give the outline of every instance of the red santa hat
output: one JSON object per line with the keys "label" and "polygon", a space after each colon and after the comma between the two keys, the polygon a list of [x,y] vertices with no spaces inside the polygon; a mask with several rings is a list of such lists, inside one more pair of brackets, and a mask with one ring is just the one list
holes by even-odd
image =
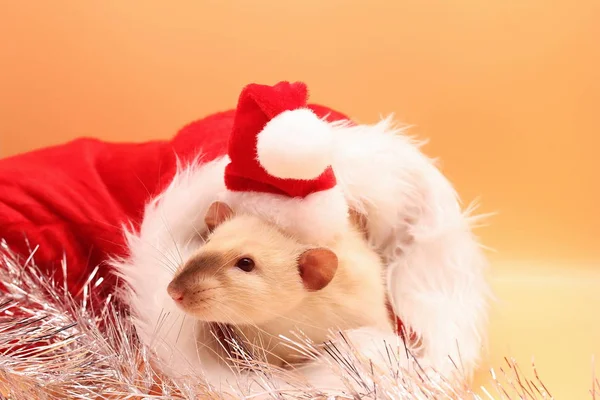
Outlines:
{"label": "red santa hat", "polygon": [[228,151],[230,162],[225,169],[225,184],[228,189],[224,199],[234,210],[252,213],[268,220],[298,235],[303,239],[313,242],[324,242],[332,239],[348,226],[348,207],[341,189],[337,184],[332,166],[333,130],[327,121],[318,117],[307,105],[308,92],[305,84],[281,82],[273,86],[253,84],[244,87],[239,99]]}

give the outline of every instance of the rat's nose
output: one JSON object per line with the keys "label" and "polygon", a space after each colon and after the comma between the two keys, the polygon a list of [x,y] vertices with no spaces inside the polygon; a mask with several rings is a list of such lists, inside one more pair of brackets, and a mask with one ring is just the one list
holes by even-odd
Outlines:
{"label": "rat's nose", "polygon": [[174,301],[179,302],[183,301],[184,295],[184,290],[178,285],[173,282],[172,282],[167,286],[167,291],[170,296]]}

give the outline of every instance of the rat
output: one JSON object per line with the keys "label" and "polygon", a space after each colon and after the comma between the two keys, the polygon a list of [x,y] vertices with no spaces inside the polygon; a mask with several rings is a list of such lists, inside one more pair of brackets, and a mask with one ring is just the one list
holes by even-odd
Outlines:
{"label": "rat", "polygon": [[230,335],[238,339],[246,352],[262,358],[271,365],[287,367],[303,362],[303,357],[285,338],[293,340],[295,332],[317,344],[325,343],[332,332],[365,327],[375,327],[389,332],[393,330],[386,298],[383,267],[380,256],[370,248],[360,227],[355,224],[326,246],[318,246],[302,242],[290,232],[251,214],[236,214],[230,206],[222,202],[213,202],[204,217],[208,232],[204,243],[183,262],[168,285],[167,292],[180,309],[205,329],[196,329],[197,340],[224,359],[231,357],[232,347],[223,343]]}

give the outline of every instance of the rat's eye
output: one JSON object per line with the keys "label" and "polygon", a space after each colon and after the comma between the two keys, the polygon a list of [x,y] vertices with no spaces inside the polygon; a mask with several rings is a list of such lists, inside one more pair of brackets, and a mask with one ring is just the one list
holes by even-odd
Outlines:
{"label": "rat's eye", "polygon": [[255,264],[253,260],[249,258],[240,258],[236,263],[236,267],[246,272],[249,272],[253,270],[255,266]]}

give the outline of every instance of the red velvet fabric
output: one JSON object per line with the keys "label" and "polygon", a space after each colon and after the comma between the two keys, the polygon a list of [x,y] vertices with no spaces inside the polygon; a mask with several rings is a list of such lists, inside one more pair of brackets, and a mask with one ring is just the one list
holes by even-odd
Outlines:
{"label": "red velvet fabric", "polygon": [[257,136],[263,129],[268,122],[282,112],[307,107],[308,91],[305,84],[299,82],[293,83],[281,82],[273,86],[254,84],[246,86],[239,97],[229,148],[229,156],[232,162],[225,168],[225,182],[228,189],[234,191],[248,191],[274,193],[292,197],[305,197],[312,193],[333,188],[336,184],[335,176],[331,167],[327,168],[320,176],[312,180],[282,179],[269,175],[257,160]]}
{"label": "red velvet fabric", "polygon": [[[61,259],[66,258],[68,269],[68,283],[71,293],[78,294],[90,273],[95,267],[99,267],[98,277],[103,277],[109,283],[102,286],[106,291],[98,294],[104,298],[112,289],[116,279],[109,272],[106,261],[109,256],[126,256],[126,250],[122,227],[126,223],[140,224],[146,202],[162,191],[172,178],[176,170],[176,157],[186,163],[203,153],[202,161],[206,162],[226,154],[235,114],[235,109],[212,115],[186,126],[171,140],[140,143],[109,143],[93,139],[80,139],[61,145],[14,156],[0,160],[0,240],[5,239],[11,248],[27,258],[31,249],[37,248],[35,260],[45,274],[52,275],[62,283]],[[330,114],[329,119],[347,119],[344,115],[322,106],[310,106],[320,117]]]}

